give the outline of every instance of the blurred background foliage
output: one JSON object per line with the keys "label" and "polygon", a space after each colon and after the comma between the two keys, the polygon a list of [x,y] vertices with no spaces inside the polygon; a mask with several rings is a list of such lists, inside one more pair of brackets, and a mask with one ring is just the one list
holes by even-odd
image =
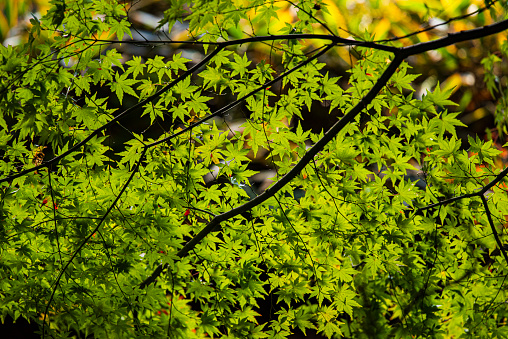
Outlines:
{"label": "blurred background foliage", "polygon": [[[384,41],[388,44],[404,46],[436,39],[447,34],[490,24],[506,16],[506,3],[477,0],[326,0],[316,3],[313,8],[302,9],[297,2],[282,0],[262,1],[232,0],[227,7],[217,0],[201,0],[204,12],[193,18],[184,0],[140,0],[122,2],[128,13],[134,40],[160,40],[169,39],[183,41],[193,40],[197,37],[210,40],[243,38],[255,35],[314,32],[364,40]],[[459,105],[450,107],[449,111],[460,112],[460,120],[468,126],[458,131],[464,148],[468,148],[467,135],[476,135],[485,139],[492,139],[497,147],[503,151],[496,164],[501,168],[508,160],[508,153],[502,146],[508,139],[508,99],[507,58],[508,54],[507,31],[491,37],[462,43],[412,57],[407,60],[414,73],[421,74],[413,83],[417,98],[432,90],[439,83],[454,94],[451,99]],[[63,0],[3,0],[0,4],[0,40],[5,45],[18,45],[28,40],[28,30],[32,16],[39,18],[53,5],[60,10],[66,11]],[[132,44],[110,45],[120,51],[125,62],[138,55],[145,59],[157,55],[169,58],[176,53],[182,53],[183,57],[199,62],[204,56],[205,51],[199,46],[183,43],[167,45],[136,45]],[[326,63],[325,71],[342,76],[346,85],[349,76],[347,72],[362,54],[355,52],[353,48],[337,48],[320,60]],[[302,112],[304,129],[326,130],[336,118],[320,103],[314,103],[309,112]],[[278,62],[272,45],[263,43],[253,43],[236,47],[242,52],[246,52],[252,63],[269,62],[276,69]],[[210,27],[221,27],[219,31],[195,31],[191,20],[210,20]],[[259,10],[273,10],[272,20],[268,22],[255,22],[249,19]],[[226,95],[220,95],[209,104],[220,106],[229,99]],[[237,15],[241,16],[240,25],[228,24],[228,18]],[[309,49],[320,47],[319,41],[313,41],[309,43]],[[310,23],[304,18],[312,16],[322,23]],[[50,40],[52,33],[48,32],[46,38]],[[106,53],[107,46],[100,53]],[[126,34],[123,40],[130,39]]]}

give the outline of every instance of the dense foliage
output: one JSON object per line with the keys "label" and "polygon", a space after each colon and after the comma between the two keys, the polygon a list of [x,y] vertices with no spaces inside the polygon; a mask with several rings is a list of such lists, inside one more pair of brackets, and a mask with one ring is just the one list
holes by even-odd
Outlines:
{"label": "dense foliage", "polygon": [[[129,4],[100,0],[54,0],[47,15],[32,20],[26,44],[0,48],[0,169],[1,173],[0,236],[0,317],[22,317],[39,324],[43,337],[91,337],[95,338],[174,337],[286,338],[292,333],[314,331],[328,337],[507,338],[508,332],[506,229],[508,210],[505,170],[496,167],[495,159],[503,151],[472,135],[466,141],[457,136],[456,128],[464,125],[452,108],[451,89],[443,89],[439,84],[419,97],[412,85],[418,76],[404,59],[457,43],[496,34],[501,35],[499,53],[484,59],[487,86],[493,95],[507,91],[495,72],[495,64],[508,57],[504,7],[490,2],[473,15],[490,15],[495,25],[444,36],[418,45],[397,38],[373,43],[370,33],[346,39],[327,8],[341,8],[328,2],[250,1],[172,1],[159,27],[187,26],[187,41],[149,40],[130,26]],[[173,48],[172,56],[133,56],[118,52],[127,45]],[[323,131],[304,128],[304,116],[325,110],[333,124]],[[349,61],[347,72],[340,77],[325,68],[329,55]],[[269,188],[252,185],[265,168],[273,170]],[[295,11],[294,21],[281,23],[280,8]],[[505,95],[499,95],[499,122],[506,107]],[[447,13],[459,16],[469,7],[465,5]],[[269,51],[257,60],[251,50]],[[382,38],[391,38],[390,30],[384,29]],[[194,46],[193,54],[181,46]]]}

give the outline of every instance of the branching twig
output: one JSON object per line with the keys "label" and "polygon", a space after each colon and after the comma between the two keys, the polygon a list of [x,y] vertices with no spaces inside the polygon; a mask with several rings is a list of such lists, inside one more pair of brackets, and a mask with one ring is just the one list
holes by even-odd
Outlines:
{"label": "branching twig", "polygon": [[500,239],[496,229],[495,228],[492,218],[490,210],[488,206],[487,200],[485,197],[485,195],[481,195],[480,197],[482,201],[486,211],[489,224],[493,233],[493,235],[498,246],[505,259],[506,263],[508,263],[508,256]]}
{"label": "branching twig", "polygon": [[45,336],[45,331],[46,317],[48,313],[49,308],[52,302],[59,283],[63,275],[72,262],[91,238],[93,234],[97,232],[118,201],[137,172],[141,163],[144,159],[144,157],[148,148],[144,147],[143,151],[141,152],[140,157],[136,164],[132,170],[131,174],[125,183],[113,202],[109,207],[106,212],[100,219],[96,226],[85,239],[81,242],[80,246],[76,249],[69,259],[63,267],[58,275],[56,280],[53,284],[52,292],[45,309],[44,315],[42,320],[43,324],[42,333],[43,339]]}
{"label": "branching twig", "polygon": [[[402,62],[407,57],[454,44],[460,42],[479,38],[494,34],[502,31],[508,29],[508,19],[494,24],[471,30],[448,34],[448,36],[440,39],[403,48],[395,48],[395,55],[394,59],[376,82],[369,92],[340,120],[328,130],[324,136],[314,144],[294,167],[285,175],[272,186],[258,196],[246,203],[229,211],[222,213],[214,218],[197,234],[177,252],[177,257],[184,257],[207,235],[215,229],[220,223],[247,211],[259,205],[276,194],[281,189],[300,173],[300,172],[344,127],[354,120],[355,117],[371,103],[378,93],[387,83]],[[161,264],[157,266],[152,274],[140,284],[140,288],[144,288],[154,282],[162,273],[167,268],[167,264]],[[502,173],[508,172],[507,167]],[[290,38],[294,38],[293,34]]]}

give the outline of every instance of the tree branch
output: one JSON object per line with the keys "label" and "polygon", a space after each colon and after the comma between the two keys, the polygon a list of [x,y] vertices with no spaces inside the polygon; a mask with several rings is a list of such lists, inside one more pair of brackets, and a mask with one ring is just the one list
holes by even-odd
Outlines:
{"label": "tree branch", "polygon": [[496,229],[493,222],[490,210],[488,206],[487,200],[484,195],[480,195],[481,199],[487,214],[488,221],[490,226],[496,242],[502,254],[505,259],[506,263],[508,263],[508,256],[500,239]]}
{"label": "tree branch", "polygon": [[[226,47],[234,45],[239,45],[247,43],[291,39],[301,39],[330,40],[334,44],[338,44],[351,45],[378,49],[393,52],[398,51],[398,48],[370,42],[352,40],[330,35],[320,34],[288,34],[284,35],[274,35],[254,37],[210,44],[218,47],[197,64],[166,86],[147,98],[130,107],[102,126],[95,130],[86,138],[63,153],[39,165],[19,172],[0,179],[0,183],[7,182],[27,174],[57,163],[62,159],[86,144],[94,137],[110,126],[146,104],[155,100],[179,83],[209,62],[217,54]],[[147,42],[141,42],[153,44],[158,43],[168,44],[173,43],[182,43],[205,44],[197,42],[171,41],[151,41]],[[107,40],[87,39],[95,42],[100,42],[119,43],[119,41],[111,40]],[[199,121],[192,126],[199,124],[212,117],[208,117]],[[140,42],[128,41],[132,43],[140,43]],[[262,89],[259,87],[254,93]],[[151,144],[152,147],[157,144]],[[173,135],[170,138],[177,136]]]}
{"label": "tree branch", "polygon": [[289,70],[280,75],[272,80],[269,81],[237,100],[232,102],[213,113],[184,128],[168,137],[155,141],[146,146],[151,147],[167,142],[176,137],[187,132],[192,129],[196,127],[206,121],[214,117],[221,115],[245,101],[246,99],[263,90],[269,87],[288,76],[290,74],[311,62],[316,59],[320,56],[324,54],[334,46],[334,44],[330,44],[325,48],[308,59]]}
{"label": "tree branch", "polygon": [[109,40],[87,39],[82,39],[95,42],[131,44],[141,45],[168,44],[208,45],[217,46],[223,48],[229,46],[246,44],[247,43],[294,39],[323,40],[327,40],[332,42],[338,44],[362,47],[373,48],[390,52],[397,52],[399,48],[369,41],[362,41],[343,38],[334,35],[320,34],[301,33],[299,34],[287,34],[277,35],[257,36],[221,42],[184,41],[158,40],[134,41],[136,40],[126,41]]}
{"label": "tree branch", "polygon": [[[248,202],[227,212],[221,214],[212,219],[207,225],[177,252],[177,256],[182,257],[186,256],[201,240],[218,226],[222,222],[245,212],[262,203],[274,195],[295,177],[299,174],[302,169],[312,160],[315,155],[319,152],[348,124],[364,109],[369,105],[379,92],[387,83],[403,60],[409,56],[419,54],[468,40],[478,39],[508,29],[508,19],[494,24],[475,29],[455,33],[451,33],[446,37],[432,41],[417,44],[408,47],[395,49],[395,58],[376,82],[369,92],[363,97],[361,101],[350,110],[344,117],[331,127],[321,139],[313,145],[296,165],[285,175],[272,186],[264,192]],[[160,264],[155,268],[154,272],[139,285],[140,288],[144,288],[154,282],[168,266],[168,264]],[[254,38],[245,39],[245,40],[254,41],[261,41]],[[295,38],[295,34],[287,38]],[[507,167],[503,172],[508,171]]]}
{"label": "tree branch", "polygon": [[30,168],[8,176],[0,180],[0,183],[7,182],[27,174],[49,166],[53,164],[56,164],[65,157],[78,149],[88,143],[91,139],[110,126],[146,104],[153,101],[190,75],[203,66],[219,52],[219,51],[225,47],[219,47],[207,56],[200,62],[184,73],[176,79],[157,92],[133,106],[130,107],[102,126],[95,130],[87,137],[84,140],[73,146],[63,153],[49,160],[44,162],[40,165]]}

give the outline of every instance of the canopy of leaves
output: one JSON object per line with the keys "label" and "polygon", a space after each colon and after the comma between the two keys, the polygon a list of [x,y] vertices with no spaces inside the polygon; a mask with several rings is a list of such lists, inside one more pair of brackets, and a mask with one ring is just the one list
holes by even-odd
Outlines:
{"label": "canopy of leaves", "polygon": [[[171,1],[158,24],[161,34],[148,36],[133,26],[134,4],[100,0],[55,1],[42,19],[33,18],[26,43],[0,48],[0,191],[0,317],[24,318],[39,325],[41,337],[145,338],[172,337],[285,338],[295,333],[315,333],[327,337],[503,338],[507,336],[507,205],[506,169],[499,168],[497,160],[503,149],[476,137],[461,138],[456,129],[463,126],[452,98],[453,86],[436,83],[432,90],[415,91],[416,74],[408,62],[458,44],[492,36],[506,37],[508,23],[503,5],[490,2],[471,9],[468,3],[411,2],[386,5],[423,22],[440,14],[453,27],[447,36],[413,25],[401,25],[392,17],[381,19],[370,32],[360,31],[372,26],[357,21],[360,8],[341,1]],[[486,85],[504,111],[506,83],[500,82],[496,67],[508,54],[506,40],[500,40],[499,53],[484,59]],[[124,52],[126,47],[171,52],[136,55]],[[372,1],[366,16],[368,21],[384,3]],[[318,129],[308,124],[325,116]]]}

